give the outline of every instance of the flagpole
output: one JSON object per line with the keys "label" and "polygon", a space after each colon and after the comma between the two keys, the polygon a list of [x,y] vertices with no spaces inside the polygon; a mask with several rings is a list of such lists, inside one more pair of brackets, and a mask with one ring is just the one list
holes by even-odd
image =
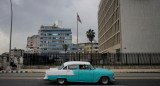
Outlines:
{"label": "flagpole", "polygon": [[[77,53],[78,51],[78,18],[77,20]],[[78,16],[78,13],[77,14]]]}

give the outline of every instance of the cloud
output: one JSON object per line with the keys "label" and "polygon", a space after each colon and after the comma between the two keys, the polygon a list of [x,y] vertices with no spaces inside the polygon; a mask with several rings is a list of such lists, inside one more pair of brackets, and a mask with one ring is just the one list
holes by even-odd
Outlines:
{"label": "cloud", "polygon": [[12,4],[13,3],[17,5],[20,5],[22,0],[12,0]]}
{"label": "cloud", "polygon": [[5,53],[3,52],[8,52],[9,50],[9,38],[5,33],[0,30],[0,54]]}
{"label": "cloud", "polygon": [[[76,15],[78,11],[80,17],[82,21],[82,24],[79,23],[79,43],[86,42],[87,42],[86,31],[91,28],[91,29],[95,30],[96,34],[95,39],[98,40],[98,36],[97,38],[98,32],[97,17],[98,5],[100,0],[12,0],[13,4],[13,24],[12,43],[12,48],[16,47],[18,48],[25,49],[26,44],[27,40],[27,37],[36,34],[38,34],[38,30],[39,30],[41,25],[53,25],[56,20],[62,20],[62,24],[64,28],[71,28],[72,30],[72,41],[73,43],[77,43],[76,39],[77,37],[77,15]],[[0,0],[0,30],[2,35],[3,33],[3,37],[1,36],[0,40],[3,41],[8,38],[2,38],[5,37],[9,37],[10,25],[10,4],[9,0]],[[4,46],[3,48],[8,51],[8,47],[6,45],[6,49]],[[0,52],[2,52],[1,49]]]}

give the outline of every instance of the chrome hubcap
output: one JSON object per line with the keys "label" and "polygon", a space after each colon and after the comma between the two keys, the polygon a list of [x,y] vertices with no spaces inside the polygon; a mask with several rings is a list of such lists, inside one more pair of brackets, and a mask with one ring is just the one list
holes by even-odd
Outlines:
{"label": "chrome hubcap", "polygon": [[62,84],[64,83],[64,79],[58,79],[58,81],[61,85]]}
{"label": "chrome hubcap", "polygon": [[102,83],[105,84],[109,83],[108,82],[108,78],[107,77],[103,77],[102,79]]}

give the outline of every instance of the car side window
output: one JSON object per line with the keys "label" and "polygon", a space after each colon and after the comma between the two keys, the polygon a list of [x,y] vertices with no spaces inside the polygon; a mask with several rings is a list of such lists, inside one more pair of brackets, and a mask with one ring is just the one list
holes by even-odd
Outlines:
{"label": "car side window", "polygon": [[84,65],[86,64],[82,65],[79,65],[80,70],[89,70],[89,65]]}
{"label": "car side window", "polygon": [[63,70],[67,70],[67,66],[63,68]]}
{"label": "car side window", "polygon": [[77,70],[77,65],[69,65],[68,68],[68,70]]}

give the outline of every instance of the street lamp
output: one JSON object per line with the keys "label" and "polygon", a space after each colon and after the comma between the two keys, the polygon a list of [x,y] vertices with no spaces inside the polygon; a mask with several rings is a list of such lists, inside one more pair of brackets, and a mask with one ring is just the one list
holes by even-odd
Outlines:
{"label": "street lamp", "polygon": [[11,54],[11,45],[12,33],[12,22],[13,16],[12,5],[12,1],[10,0],[11,8],[11,21],[10,34],[10,38],[9,51],[9,62],[8,66],[10,66]]}

